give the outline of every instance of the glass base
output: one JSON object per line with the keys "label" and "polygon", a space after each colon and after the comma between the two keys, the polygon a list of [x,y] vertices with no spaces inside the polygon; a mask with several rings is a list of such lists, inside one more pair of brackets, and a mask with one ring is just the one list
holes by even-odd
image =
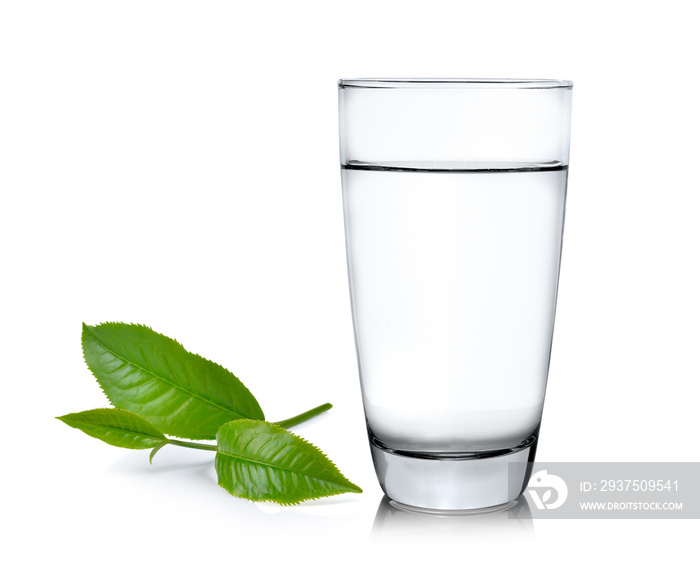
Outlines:
{"label": "glass base", "polygon": [[384,445],[370,433],[370,447],[378,480],[387,497],[400,506],[429,510],[450,511],[463,511],[497,507],[514,501],[522,494],[531,476],[537,443],[536,434],[518,447],[509,450],[474,453],[458,456],[429,456],[425,454],[394,451]]}

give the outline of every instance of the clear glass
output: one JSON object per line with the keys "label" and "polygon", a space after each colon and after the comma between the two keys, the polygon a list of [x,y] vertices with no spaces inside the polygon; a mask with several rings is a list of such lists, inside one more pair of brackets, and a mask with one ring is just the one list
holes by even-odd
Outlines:
{"label": "clear glass", "polygon": [[[349,284],[362,395],[373,459],[381,486],[390,499],[407,506],[441,510],[492,507],[514,500],[522,493],[534,459],[545,394],[554,322],[567,183],[572,82],[551,80],[423,79],[355,79],[339,81],[340,148]],[[511,463],[519,463],[522,479],[507,472]]]}

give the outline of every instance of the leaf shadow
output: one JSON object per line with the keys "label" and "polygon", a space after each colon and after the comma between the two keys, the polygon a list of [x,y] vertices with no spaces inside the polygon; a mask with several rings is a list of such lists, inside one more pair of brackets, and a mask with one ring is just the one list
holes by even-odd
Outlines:
{"label": "leaf shadow", "polygon": [[[155,502],[167,503],[177,495],[178,506],[187,510],[193,515],[207,515],[207,521],[227,526],[231,518],[242,519],[252,527],[257,527],[265,531],[266,539],[274,535],[289,541],[289,533],[303,528],[312,532],[321,519],[326,527],[341,526],[349,516],[357,515],[361,505],[355,494],[345,494],[304,502],[292,507],[287,507],[267,502],[254,502],[232,496],[218,484],[214,461],[214,453],[167,445],[154,457],[153,464],[149,463],[149,451],[128,451],[115,461],[106,473],[119,488],[120,494],[127,495],[136,490],[142,498],[147,498],[151,504]],[[274,517],[276,530],[271,533],[270,522]],[[185,494],[191,497],[196,494],[196,498],[180,500]],[[299,539],[303,538],[303,532],[298,534]]]}
{"label": "leaf shadow", "polygon": [[189,450],[185,450],[181,448],[166,446],[154,457],[153,463],[149,463],[149,454],[148,450],[140,451],[131,451],[115,462],[110,469],[110,474],[147,475],[151,476],[169,474],[175,472],[189,471],[193,473],[187,477],[200,476],[209,483],[214,477],[214,454],[209,452]]}

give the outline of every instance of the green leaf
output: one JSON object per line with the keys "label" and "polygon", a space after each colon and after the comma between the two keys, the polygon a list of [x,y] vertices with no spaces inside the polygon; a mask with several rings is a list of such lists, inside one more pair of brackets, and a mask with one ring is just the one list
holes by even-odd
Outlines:
{"label": "green leaf", "polygon": [[118,323],[106,323],[95,326],[83,325],[82,342],[85,360],[113,406],[134,412],[158,427],[166,434],[189,439],[214,439],[219,426],[229,421],[243,418],[264,419],[264,415],[256,399],[237,377],[220,365],[189,352],[178,342],[142,325]]}
{"label": "green leaf", "polygon": [[149,463],[152,464],[153,460],[154,457],[159,450],[166,445],[170,443],[170,441],[169,440],[165,440],[153,448],[149,456]]}
{"label": "green leaf", "polygon": [[146,449],[155,447],[168,442],[163,433],[157,428],[137,415],[124,410],[112,408],[103,408],[68,414],[57,418],[68,425],[81,430],[87,434],[115,446],[131,449]]}
{"label": "green leaf", "polygon": [[330,460],[317,448],[307,441],[272,423],[248,420],[236,420],[223,425],[217,433],[216,471],[219,485],[233,495],[254,501],[271,501],[284,505],[296,504],[303,501],[349,492],[362,493],[361,489],[347,480]]}

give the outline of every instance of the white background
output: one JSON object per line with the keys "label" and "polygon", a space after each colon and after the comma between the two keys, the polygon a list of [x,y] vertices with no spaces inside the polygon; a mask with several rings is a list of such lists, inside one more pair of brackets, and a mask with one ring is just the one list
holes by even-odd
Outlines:
{"label": "white background", "polygon": [[[364,430],[347,289],[338,160],[336,81],[340,77],[375,76],[566,78],[575,81],[569,197],[555,341],[538,459],[542,461],[697,461],[700,330],[698,131],[697,19],[690,2],[319,1],[29,1],[3,1],[0,10],[0,183],[2,439],[2,525],[11,535],[2,539],[0,565],[6,575],[38,575],[63,568],[76,575],[235,574],[246,572],[318,575],[350,569],[365,574],[437,574],[444,567],[463,574],[544,571],[568,574],[674,570],[697,561],[698,521],[411,520],[374,523],[382,496],[375,479]],[[322,448],[364,492],[290,508],[254,504],[231,497],[216,485],[210,454],[167,446],[149,466],[147,453],[113,448],[64,425],[52,417],[108,404],[80,356],[80,326],[109,320],[144,323],[232,370],[255,393],[269,418],[276,421],[326,401],[336,405],[330,413],[296,430]]]}

